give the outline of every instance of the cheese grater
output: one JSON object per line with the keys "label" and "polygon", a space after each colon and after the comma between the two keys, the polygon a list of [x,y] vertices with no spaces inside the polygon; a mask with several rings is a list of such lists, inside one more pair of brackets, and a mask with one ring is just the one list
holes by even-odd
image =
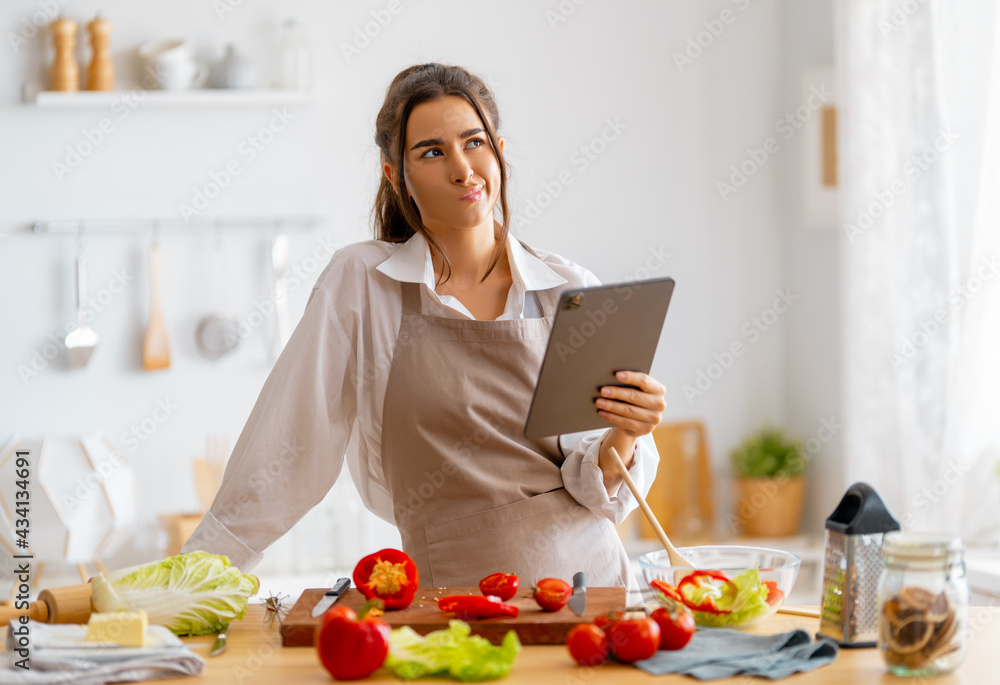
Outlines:
{"label": "cheese grater", "polygon": [[819,634],[837,640],[842,647],[874,647],[877,643],[879,610],[877,598],[878,584],[882,568],[881,545],[884,532],[900,530],[900,525],[887,509],[876,491],[866,483],[859,482],[851,486],[825,524],[826,545],[822,603]]}

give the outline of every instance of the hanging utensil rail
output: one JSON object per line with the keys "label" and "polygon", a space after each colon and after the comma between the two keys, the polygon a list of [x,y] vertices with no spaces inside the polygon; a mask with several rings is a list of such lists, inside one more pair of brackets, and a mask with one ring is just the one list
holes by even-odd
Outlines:
{"label": "hanging utensil rail", "polygon": [[86,233],[106,233],[151,234],[159,230],[160,237],[176,232],[200,231],[217,228],[230,228],[244,230],[311,229],[329,219],[315,214],[302,216],[259,216],[242,218],[232,217],[208,217],[187,222],[179,218],[73,220],[37,221],[32,224],[33,233],[67,234]]}

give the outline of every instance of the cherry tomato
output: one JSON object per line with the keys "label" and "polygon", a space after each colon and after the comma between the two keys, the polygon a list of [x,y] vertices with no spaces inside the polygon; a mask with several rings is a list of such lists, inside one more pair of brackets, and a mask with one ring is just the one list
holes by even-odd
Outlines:
{"label": "cherry tomato", "polygon": [[623,618],[623,612],[619,611],[614,611],[598,616],[594,620],[594,625],[606,631],[611,624]]}
{"label": "cherry tomato", "polygon": [[631,619],[627,618],[613,623],[607,630],[607,636],[612,652],[616,658],[625,663],[630,663],[652,657],[659,648],[660,640],[660,628],[656,621],[648,617]]}
{"label": "cherry tomato", "polygon": [[572,594],[572,587],[563,580],[555,578],[546,578],[537,582],[536,586],[532,590],[534,598],[543,611],[556,611],[565,606]]}
{"label": "cherry tomato", "polygon": [[692,612],[684,604],[674,601],[668,601],[664,607],[658,608],[652,612],[651,617],[658,625],[660,629],[660,638],[659,649],[668,650],[681,649],[689,642],[695,631],[696,625]]}
{"label": "cherry tomato", "polygon": [[497,572],[487,576],[479,582],[479,587],[483,595],[488,596],[492,595],[500,597],[501,600],[506,601],[514,597],[518,589],[519,583],[518,575]]}
{"label": "cherry tomato", "polygon": [[572,627],[567,635],[567,646],[571,656],[580,666],[597,666],[603,664],[608,658],[610,654],[610,649],[605,631],[593,624],[581,623]]}

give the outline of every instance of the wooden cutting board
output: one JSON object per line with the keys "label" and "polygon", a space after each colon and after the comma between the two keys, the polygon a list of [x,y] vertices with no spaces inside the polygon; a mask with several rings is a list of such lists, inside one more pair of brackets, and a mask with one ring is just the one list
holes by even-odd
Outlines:
{"label": "wooden cutting board", "polygon": [[[626,603],[626,589],[621,587],[590,587],[587,591],[587,606],[583,617],[578,617],[566,607],[554,612],[543,612],[532,597],[530,588],[520,590],[516,596],[507,602],[520,608],[519,616],[469,621],[473,634],[479,635],[498,645],[508,630],[514,629],[523,644],[564,644],[569,630],[580,622],[592,622],[597,616],[613,611],[623,611]],[[440,611],[437,606],[437,599],[452,594],[480,594],[478,588],[464,587],[442,588],[419,588],[413,603],[407,609],[385,612],[381,618],[394,628],[409,624],[419,635],[446,628],[453,614]],[[321,618],[312,618],[311,611],[326,589],[306,589],[284,619],[281,630],[283,646],[311,646],[314,642],[314,635]],[[363,595],[352,587],[340,598],[335,606],[344,605],[358,611],[365,602]]]}

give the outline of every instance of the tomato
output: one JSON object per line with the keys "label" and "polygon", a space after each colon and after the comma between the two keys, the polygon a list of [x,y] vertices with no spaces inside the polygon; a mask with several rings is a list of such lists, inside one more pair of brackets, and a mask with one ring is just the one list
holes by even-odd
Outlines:
{"label": "tomato", "polygon": [[605,631],[593,624],[581,623],[572,627],[567,635],[566,644],[571,656],[580,666],[597,666],[603,664],[608,658],[610,654],[610,649]]}
{"label": "tomato", "polygon": [[612,652],[617,659],[626,663],[630,663],[652,657],[660,647],[660,628],[656,621],[648,617],[631,619],[627,618],[613,623],[607,630],[607,636]]}
{"label": "tomato", "polygon": [[681,649],[689,642],[695,631],[696,625],[694,617],[690,609],[681,603],[674,601],[668,601],[664,607],[658,608],[652,612],[651,617],[658,625],[660,629],[660,638],[659,649],[670,650]]}
{"label": "tomato", "polygon": [[388,653],[391,627],[382,620],[365,616],[372,603],[370,601],[361,611],[360,617],[349,607],[338,605],[325,613],[316,637],[316,647],[320,661],[333,678],[340,680],[353,680],[367,677],[382,666]]}
{"label": "tomato", "polygon": [[479,588],[483,595],[487,596],[494,595],[505,601],[514,597],[518,589],[519,583],[518,575],[497,572],[487,576],[479,582]]}
{"label": "tomato", "polygon": [[563,580],[555,578],[546,578],[537,582],[536,586],[532,590],[534,598],[543,611],[556,611],[565,606],[572,594],[572,587]]}
{"label": "tomato", "polygon": [[623,618],[623,612],[619,611],[614,611],[598,616],[594,620],[594,625],[606,631],[611,624]]}

